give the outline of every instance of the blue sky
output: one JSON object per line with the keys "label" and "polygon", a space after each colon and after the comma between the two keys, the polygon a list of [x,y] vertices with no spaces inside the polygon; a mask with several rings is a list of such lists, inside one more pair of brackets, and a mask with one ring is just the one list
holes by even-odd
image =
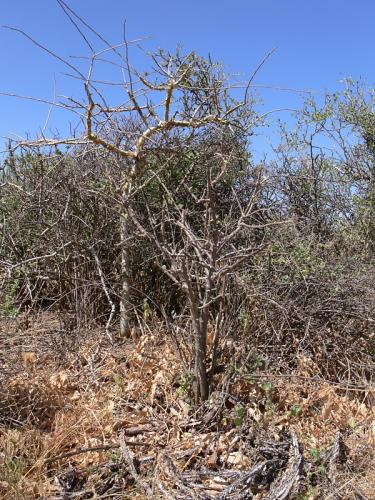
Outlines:
{"label": "blue sky", "polygon": [[[228,71],[238,73],[245,79],[269,50],[277,46],[276,51],[257,76],[254,83],[282,87],[313,90],[319,96],[326,90],[336,90],[342,77],[364,78],[370,85],[375,82],[374,50],[375,46],[375,0],[369,0],[246,0],[217,1],[211,0],[192,0],[185,2],[166,0],[153,1],[101,0],[69,0],[70,6],[113,43],[121,41],[123,19],[127,20],[129,38],[150,36],[143,44],[148,51],[159,46],[170,50],[180,43],[187,51],[194,50],[203,55],[211,54],[214,59],[223,62]],[[19,35],[8,30],[0,29],[0,62],[1,68],[0,91],[51,99],[54,93],[79,96],[83,93],[78,82],[62,76],[63,66]],[[87,50],[72,26],[66,18],[55,0],[1,0],[0,25],[10,25],[23,29],[33,37],[64,57],[75,55],[87,55]],[[0,95],[0,137],[34,135],[45,125],[48,106]],[[290,92],[270,89],[261,91],[265,110],[298,106],[297,96]],[[53,111],[48,127],[67,134],[71,116]],[[134,54],[133,64],[137,65],[138,54]],[[280,113],[277,117],[286,118],[286,113]]]}

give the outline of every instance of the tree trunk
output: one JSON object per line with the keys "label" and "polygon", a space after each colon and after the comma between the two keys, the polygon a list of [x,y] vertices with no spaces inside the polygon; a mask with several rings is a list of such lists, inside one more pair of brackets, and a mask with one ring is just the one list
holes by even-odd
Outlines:
{"label": "tree trunk", "polygon": [[205,319],[201,317],[199,323],[199,327],[196,332],[195,347],[195,366],[196,388],[195,395],[196,403],[207,400],[209,395],[209,385],[206,362],[207,346],[207,329],[208,323]]}
{"label": "tree trunk", "polygon": [[130,331],[131,304],[130,297],[130,269],[129,234],[128,198],[128,186],[125,185],[123,189],[122,198],[122,212],[120,216],[120,231],[121,253],[121,279],[122,281],[120,303],[120,333],[121,337],[130,337]]}

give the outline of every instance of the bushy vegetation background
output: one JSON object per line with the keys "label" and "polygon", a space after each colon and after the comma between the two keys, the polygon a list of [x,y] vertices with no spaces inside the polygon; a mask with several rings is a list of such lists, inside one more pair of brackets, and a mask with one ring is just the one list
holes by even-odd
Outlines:
{"label": "bushy vegetation background", "polygon": [[[347,80],[343,92],[326,95],[323,104],[309,98],[294,118],[295,127],[280,125],[279,140],[268,160],[254,161],[252,147],[229,135],[227,147],[236,149],[237,158],[217,189],[216,196],[220,207],[218,217],[222,223],[239,216],[233,208],[233,199],[246,200],[259,173],[263,177],[253,218],[257,228],[245,227],[234,244],[240,247],[244,239],[251,240],[256,251],[246,259],[245,265],[231,273],[225,293],[225,334],[243,342],[248,353],[260,351],[266,365],[292,368],[297,351],[311,357],[319,364],[323,375],[333,380],[348,380],[352,383],[368,378],[373,367],[375,350],[374,329],[375,163],[375,121],[373,90]],[[112,307],[114,314],[111,327],[115,332],[121,285],[121,269],[119,259],[119,186],[121,182],[121,161],[97,148],[56,148],[49,151],[32,149],[9,154],[2,166],[1,178],[0,219],[1,312],[4,317],[41,310],[57,311],[79,327],[107,323]],[[212,168],[216,143],[214,134],[203,137],[180,152],[156,178],[149,177],[163,162],[163,156],[153,156],[140,181],[146,186],[134,195],[133,209],[143,225],[153,232],[168,201],[163,184],[174,194],[173,202],[188,211],[190,223],[198,228],[202,222],[196,198],[205,182],[208,165]],[[166,331],[187,314],[185,295],[163,271],[158,249],[134,225],[131,232],[131,292],[134,324],[138,326],[151,315],[166,326]],[[170,227],[171,235],[160,235],[161,240],[178,237]]]}

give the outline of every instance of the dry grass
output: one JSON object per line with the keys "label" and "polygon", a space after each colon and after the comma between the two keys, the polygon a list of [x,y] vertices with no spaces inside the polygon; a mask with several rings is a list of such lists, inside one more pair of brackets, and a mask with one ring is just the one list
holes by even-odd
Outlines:
{"label": "dry grass", "polygon": [[[46,463],[49,459],[75,450],[119,443],[119,433],[124,432],[129,442],[136,441],[146,446],[129,447],[140,457],[158,458],[164,450],[183,452],[197,446],[209,457],[220,456],[221,463],[240,468],[246,466],[248,459],[240,448],[231,453],[225,451],[233,439],[233,432],[244,426],[253,431],[261,429],[276,437],[291,429],[295,430],[302,445],[307,466],[301,499],[328,498],[375,498],[375,435],[374,412],[368,394],[346,391],[326,383],[311,382],[308,378],[315,370],[307,361],[301,358],[295,378],[285,379],[270,374],[238,372],[232,379],[230,390],[232,401],[225,404],[213,425],[193,427],[187,425],[207,412],[211,405],[194,414],[189,398],[189,381],[181,371],[172,345],[164,340],[161,331],[143,338],[136,343],[111,346],[102,340],[102,330],[87,332],[73,348],[67,349],[68,339],[59,344],[55,319],[48,317],[40,328],[41,320],[28,328],[8,329],[8,348],[11,336],[13,348],[9,350],[7,371],[3,378],[3,386],[0,406],[0,497],[5,499],[60,498],[63,474],[73,470],[77,471],[77,485],[81,481],[86,492],[95,491],[99,499],[100,485],[115,475],[117,484],[123,484],[123,492],[114,498],[144,498],[144,492],[133,480],[107,471],[120,458],[118,449],[93,451]],[[338,429],[342,433],[347,451],[347,459],[336,471],[334,484],[326,479],[321,460],[332,444]],[[217,392],[224,387],[225,374],[218,374],[215,381]],[[181,467],[186,471],[197,458],[189,458]],[[71,335],[60,330],[60,337]],[[51,334],[58,341],[51,344]]]}

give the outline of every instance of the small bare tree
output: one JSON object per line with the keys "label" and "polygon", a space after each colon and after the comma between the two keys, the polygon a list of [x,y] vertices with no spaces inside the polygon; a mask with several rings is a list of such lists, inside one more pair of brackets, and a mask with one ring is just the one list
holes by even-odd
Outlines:
{"label": "small bare tree", "polygon": [[[200,147],[196,145],[194,155],[190,155],[190,161],[177,187],[168,186],[161,174],[155,174],[155,182],[162,193],[161,200],[157,206],[154,197],[143,196],[142,210],[130,210],[130,218],[140,235],[150,240],[158,251],[155,257],[160,267],[185,295],[189,313],[188,321],[191,325],[191,333],[187,341],[194,381],[195,397],[197,401],[208,399],[210,379],[216,367],[227,290],[234,273],[245,266],[251,265],[252,258],[265,248],[262,238],[254,238],[255,233],[268,225],[264,211],[257,202],[265,180],[261,167],[249,173],[246,152],[239,147],[235,137],[230,137],[228,148],[224,143],[229,140],[221,130],[221,144],[216,140],[214,145],[210,144],[210,139],[205,136],[201,137]],[[208,354],[208,332],[210,325],[213,330],[211,349]],[[189,171],[200,171],[200,177],[188,175]]]}
{"label": "small bare tree", "polygon": [[[243,135],[247,134],[254,125],[255,118],[253,113],[249,113],[251,102],[249,91],[251,80],[245,85],[242,97],[236,100],[233,93],[238,93],[238,85],[233,85],[223,73],[220,67],[210,60],[205,60],[194,53],[183,55],[178,51],[173,54],[160,51],[149,56],[152,64],[149,72],[139,72],[130,64],[129,49],[134,42],[125,39],[118,45],[111,44],[80,18],[63,1],[59,0],[59,4],[80,33],[91,53],[86,74],[77,66],[46,48],[19,29],[9,28],[25,36],[35,44],[70,69],[69,75],[83,84],[85,99],[81,101],[68,96],[50,104],[78,115],[82,133],[63,138],[49,138],[42,134],[34,140],[20,141],[14,147],[38,148],[64,145],[68,147],[96,147],[107,151],[121,167],[123,173],[118,188],[118,204],[121,212],[119,229],[121,254],[122,292],[120,303],[120,329],[123,336],[129,335],[131,314],[130,285],[131,265],[129,251],[129,242],[132,237],[129,228],[129,212],[133,192],[139,190],[138,182],[147,165],[155,165],[151,176],[171,164],[170,159],[181,153],[192,140],[196,132],[211,128],[240,130]],[[104,62],[114,64],[121,72],[123,80],[110,82],[94,79],[96,65]],[[114,89],[122,88],[125,95],[121,102],[115,105],[109,105],[105,90],[110,86]],[[97,51],[78,26],[78,21],[105,46]],[[164,159],[161,164],[154,160],[162,154]]]}

